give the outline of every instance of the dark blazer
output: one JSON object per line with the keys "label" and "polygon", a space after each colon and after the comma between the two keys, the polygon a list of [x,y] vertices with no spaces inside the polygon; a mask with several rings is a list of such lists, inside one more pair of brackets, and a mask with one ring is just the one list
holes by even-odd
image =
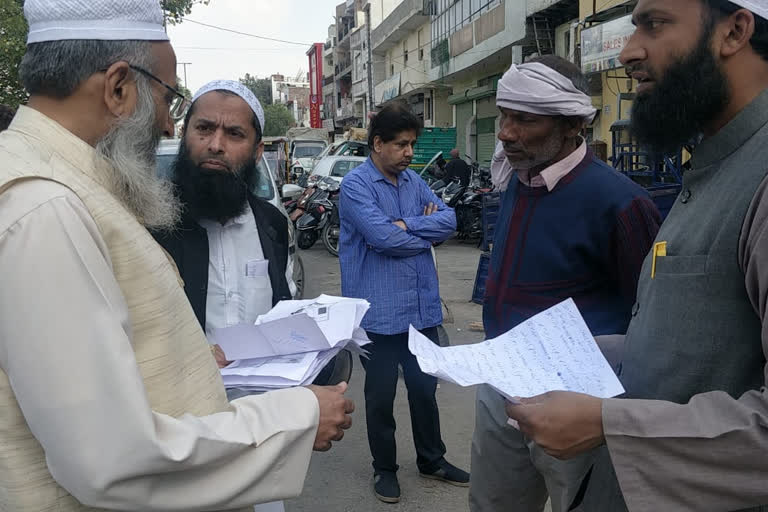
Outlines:
{"label": "dark blazer", "polygon": [[[185,292],[202,328],[205,329],[209,262],[209,249],[207,232],[195,219],[184,217],[178,229],[171,233],[152,233],[155,238],[174,260],[184,282]],[[273,293],[272,302],[274,306],[278,301],[292,299],[290,289],[285,276],[289,253],[288,220],[278,209],[265,200],[249,195],[249,203],[254,215],[264,256],[269,261],[268,270]]]}

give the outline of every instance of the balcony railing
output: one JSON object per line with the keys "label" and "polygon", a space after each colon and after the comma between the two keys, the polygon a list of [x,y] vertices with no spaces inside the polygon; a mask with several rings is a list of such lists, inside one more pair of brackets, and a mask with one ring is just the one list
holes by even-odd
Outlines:
{"label": "balcony railing", "polygon": [[335,75],[345,75],[349,72],[351,72],[352,63],[350,59],[345,61],[342,61],[335,65]]}
{"label": "balcony railing", "polygon": [[404,0],[371,32],[371,47],[380,54],[391,48],[410,33],[428,21],[435,10],[433,0]]}
{"label": "balcony railing", "polygon": [[367,93],[367,80],[363,80],[353,83],[351,91],[353,97],[358,97],[363,95]]}

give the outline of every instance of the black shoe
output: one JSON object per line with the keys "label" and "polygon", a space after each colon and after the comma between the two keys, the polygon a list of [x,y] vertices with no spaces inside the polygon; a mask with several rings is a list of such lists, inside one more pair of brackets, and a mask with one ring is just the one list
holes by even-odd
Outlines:
{"label": "black shoe", "polygon": [[400,487],[395,473],[388,471],[379,471],[374,474],[374,492],[377,498],[383,502],[388,503],[398,503],[400,500]]}
{"label": "black shoe", "polygon": [[443,481],[455,486],[464,487],[469,487],[470,474],[454,466],[445,460],[443,459],[438,464],[438,468],[436,471],[429,473],[420,472],[420,476],[425,478]]}

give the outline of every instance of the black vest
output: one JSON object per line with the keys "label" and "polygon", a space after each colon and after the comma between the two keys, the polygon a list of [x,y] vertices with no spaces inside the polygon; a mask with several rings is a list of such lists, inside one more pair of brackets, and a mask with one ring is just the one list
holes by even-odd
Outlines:
{"label": "black vest", "polygon": [[[184,217],[178,229],[171,233],[152,233],[156,240],[172,257],[184,282],[184,289],[201,327],[205,330],[209,261],[209,249],[207,232],[195,219]],[[249,203],[255,219],[264,256],[269,262],[268,270],[273,294],[272,301],[273,305],[279,301],[292,299],[291,293],[285,276],[289,251],[288,220],[276,207],[261,199],[249,195]]]}

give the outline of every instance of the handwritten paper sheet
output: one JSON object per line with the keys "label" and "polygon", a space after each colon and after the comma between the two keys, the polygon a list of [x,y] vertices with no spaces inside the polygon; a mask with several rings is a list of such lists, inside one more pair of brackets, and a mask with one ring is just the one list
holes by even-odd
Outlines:
{"label": "handwritten paper sheet", "polygon": [[488,384],[512,401],[516,397],[530,397],[554,390],[576,391],[603,398],[613,397],[623,393],[624,389],[601,352],[572,299],[569,299],[535,316],[499,337],[477,344],[440,348],[412,327],[409,334],[409,349],[415,355],[422,370],[426,373],[463,386]]}

